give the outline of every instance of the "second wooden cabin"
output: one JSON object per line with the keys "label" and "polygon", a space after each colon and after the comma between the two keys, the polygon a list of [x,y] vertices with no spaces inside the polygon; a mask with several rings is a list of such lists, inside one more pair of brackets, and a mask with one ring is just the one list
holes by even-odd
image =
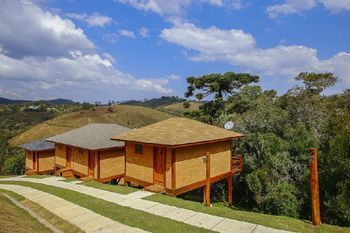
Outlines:
{"label": "second wooden cabin", "polygon": [[116,134],[129,131],[131,129],[115,124],[90,124],[83,127],[46,139],[49,141],[55,143],[55,166],[58,170],[56,173],[65,177],[74,176],[81,178],[87,178],[94,179],[101,182],[107,182],[119,179],[124,176],[124,158],[125,160],[124,142],[111,141],[110,138]]}

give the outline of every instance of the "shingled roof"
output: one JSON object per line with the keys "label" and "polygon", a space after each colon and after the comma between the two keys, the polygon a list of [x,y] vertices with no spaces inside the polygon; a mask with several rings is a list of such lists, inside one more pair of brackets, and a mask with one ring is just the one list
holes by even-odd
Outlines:
{"label": "shingled roof", "polygon": [[215,141],[226,140],[245,136],[242,134],[238,133],[210,125],[186,118],[171,118],[166,120],[137,129],[124,133],[112,137],[113,140],[128,141],[160,145],[173,146],[177,146],[189,144],[197,144]]}
{"label": "shingled roof", "polygon": [[124,142],[112,141],[110,138],[115,135],[129,131],[131,129],[115,124],[97,124],[93,123],[95,124],[90,124],[83,127],[48,138],[47,141],[73,146],[86,149],[92,150],[105,149],[124,146]]}
{"label": "shingled roof", "polygon": [[41,151],[54,149],[55,147],[54,143],[46,141],[42,139],[41,140],[37,140],[29,143],[20,145],[19,147],[20,147],[27,150],[32,151]]}

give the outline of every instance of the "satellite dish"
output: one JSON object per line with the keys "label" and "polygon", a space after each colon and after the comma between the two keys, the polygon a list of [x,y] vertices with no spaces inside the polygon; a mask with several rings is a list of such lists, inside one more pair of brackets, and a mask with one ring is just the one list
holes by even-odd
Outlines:
{"label": "satellite dish", "polygon": [[234,127],[234,123],[231,121],[229,121],[225,123],[224,128],[228,130],[232,129]]}

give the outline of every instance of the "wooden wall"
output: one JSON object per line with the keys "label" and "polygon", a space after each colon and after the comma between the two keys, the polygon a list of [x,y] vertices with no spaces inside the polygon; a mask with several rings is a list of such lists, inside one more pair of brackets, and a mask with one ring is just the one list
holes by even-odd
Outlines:
{"label": "wooden wall", "polygon": [[25,151],[25,168],[28,169],[33,169],[33,152],[26,150]]}
{"label": "wooden wall", "polygon": [[42,151],[38,152],[39,154],[39,172],[53,170],[53,168],[55,165],[55,151],[53,150],[50,150],[46,151]]}
{"label": "wooden wall", "polygon": [[60,144],[56,144],[55,147],[55,163],[57,167],[66,167],[66,145]]}
{"label": "wooden wall", "polygon": [[228,141],[193,146],[187,147],[181,147],[176,149],[176,189],[181,188],[188,185],[205,180],[206,178],[206,162],[205,158],[208,151],[211,157],[211,161],[210,165],[211,169],[211,177],[213,177],[230,172],[230,165],[231,161],[230,146],[232,142]]}
{"label": "wooden wall", "polygon": [[88,175],[88,150],[74,147],[72,147],[72,170],[76,172],[81,175]]}
{"label": "wooden wall", "polygon": [[135,154],[135,144],[131,142],[127,142],[126,145],[126,176],[129,177],[149,183],[153,184],[153,146],[148,145],[144,144],[143,147],[143,154]]}
{"label": "wooden wall", "polygon": [[100,179],[102,179],[110,177],[124,174],[124,158],[125,160],[124,152],[124,148],[120,149],[115,149],[100,151]]}

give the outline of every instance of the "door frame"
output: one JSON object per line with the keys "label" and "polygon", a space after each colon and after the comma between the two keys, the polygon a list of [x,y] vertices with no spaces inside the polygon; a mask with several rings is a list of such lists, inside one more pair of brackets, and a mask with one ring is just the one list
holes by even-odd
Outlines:
{"label": "door frame", "polygon": [[160,147],[154,146],[153,149],[153,184],[157,184],[155,182],[155,176],[156,170],[155,172],[156,158],[156,154],[157,150],[162,149],[160,150],[164,150],[164,154],[163,158],[164,156],[163,162],[164,160],[164,168],[163,179],[164,181],[163,186],[166,187],[166,156],[167,148],[165,147]]}
{"label": "door frame", "polygon": [[72,147],[68,146],[66,146],[66,166],[67,168],[71,168],[72,158],[73,154],[72,154],[73,152]]}
{"label": "door frame", "polygon": [[94,179],[94,177],[95,173],[94,175],[95,161],[95,153],[93,153],[93,152],[89,150],[88,153],[88,175],[89,177],[93,177]]}

